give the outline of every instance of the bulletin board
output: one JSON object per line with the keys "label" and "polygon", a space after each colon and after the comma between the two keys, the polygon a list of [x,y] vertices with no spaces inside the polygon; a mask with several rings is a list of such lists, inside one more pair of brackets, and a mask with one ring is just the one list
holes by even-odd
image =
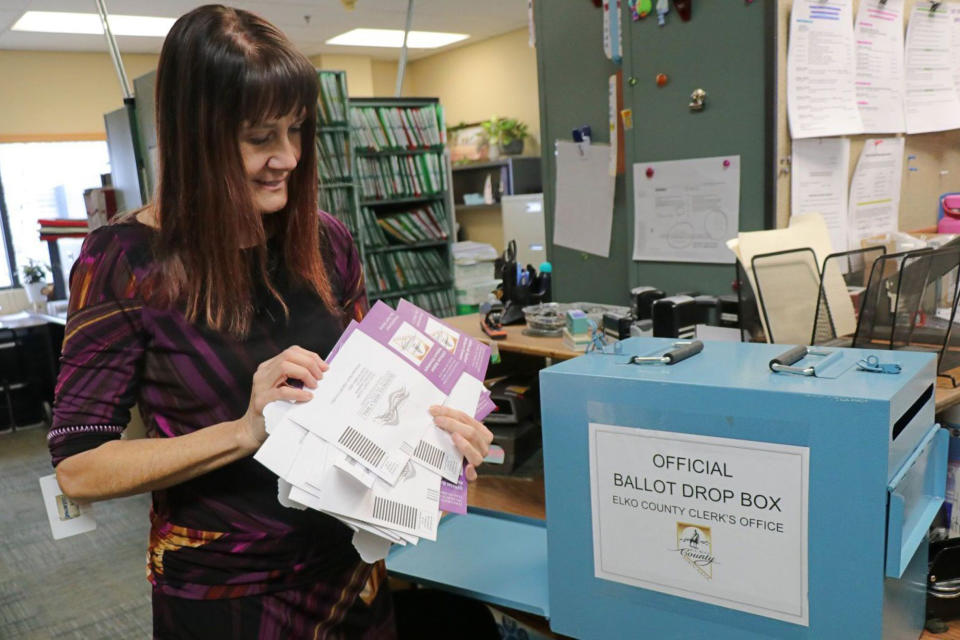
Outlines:
{"label": "bulletin board", "polygon": [[[906,135],[905,152],[899,218],[901,230],[913,230],[934,226],[936,222],[939,194],[952,191],[960,191],[960,129],[942,132]],[[789,164],[792,148],[788,127],[786,91],[787,83],[787,56],[789,21],[793,0],[778,0],[778,61],[777,150],[778,172],[776,183],[777,203],[777,227],[784,227],[788,224],[791,198]],[[851,145],[848,181],[852,176],[866,138],[891,136],[882,134],[849,136]],[[905,12],[907,22],[916,0],[905,0]],[[859,0],[853,0],[853,12],[855,16],[859,6]]]}
{"label": "bulletin board", "polygon": [[[628,304],[630,287],[649,284],[670,292],[731,293],[736,274],[735,265],[693,262],[633,261],[634,230],[633,163],[739,155],[741,169],[739,231],[771,228],[775,217],[775,92],[776,44],[773,38],[777,16],[774,0],[753,3],[716,1],[693,3],[693,18],[685,23],[672,11],[664,27],[659,27],[655,15],[638,22],[631,21],[627,2],[622,3],[623,62],[618,65],[605,58],[602,46],[603,13],[591,1],[534,2],[540,103],[547,251],[554,268],[554,297],[559,300],[586,300],[618,304]],[[624,107],[632,109],[632,128],[624,133],[625,173],[616,178],[609,257],[593,255],[553,243],[556,169],[553,140],[570,140],[572,129],[591,124],[595,142],[608,143],[609,76],[622,70]],[[707,93],[706,108],[698,113],[689,108],[692,92],[699,88]],[[657,84],[657,74],[665,74],[667,83]]]}

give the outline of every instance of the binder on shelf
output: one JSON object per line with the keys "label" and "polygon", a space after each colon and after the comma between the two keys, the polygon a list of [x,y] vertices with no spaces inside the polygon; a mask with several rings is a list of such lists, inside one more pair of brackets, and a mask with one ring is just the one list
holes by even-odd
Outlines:
{"label": "binder on shelf", "polygon": [[445,130],[442,106],[438,104],[429,104],[422,106],[408,106],[355,107],[351,110],[350,124],[359,148],[372,151],[407,150],[422,149],[442,146],[445,142]]}
{"label": "binder on shelf", "polygon": [[319,70],[318,74],[319,86],[318,107],[319,111],[318,124],[321,126],[328,125],[347,124],[347,92],[344,72]]}
{"label": "binder on shelf", "polygon": [[318,112],[317,119],[318,123],[315,141],[317,152],[317,167],[319,184],[318,197],[318,206],[344,223],[355,238],[361,242],[357,213],[357,198],[353,166],[353,146],[347,121],[348,112],[346,74],[341,71],[317,70],[319,89],[317,104]]}
{"label": "binder on shelf", "polygon": [[435,99],[400,98],[396,99],[357,99],[349,101],[348,120],[357,199],[356,220],[362,236],[361,251],[367,275],[368,297],[373,301],[381,298],[392,305],[403,296],[440,317],[454,314],[456,309],[452,285],[452,271],[448,184],[448,158],[443,147],[445,140],[443,111]]}

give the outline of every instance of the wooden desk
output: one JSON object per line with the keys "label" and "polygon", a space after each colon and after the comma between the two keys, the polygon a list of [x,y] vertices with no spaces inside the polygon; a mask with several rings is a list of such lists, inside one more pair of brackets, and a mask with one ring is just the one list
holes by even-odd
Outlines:
{"label": "wooden desk", "polygon": [[476,481],[468,486],[468,502],[470,506],[509,513],[522,516],[545,520],[545,497],[543,476],[532,478],[505,476],[493,476],[481,474]]}
{"label": "wooden desk", "polygon": [[[935,390],[935,409],[937,413],[954,406],[960,404],[960,387],[954,388],[948,378],[938,377]],[[949,371],[954,377],[960,380],[960,368]]]}
{"label": "wooden desk", "polygon": [[526,325],[513,325],[504,327],[508,336],[502,340],[492,340],[482,330],[480,326],[480,314],[472,314],[445,318],[443,321],[453,328],[469,336],[488,344],[495,342],[499,350],[508,351],[558,360],[570,359],[583,353],[572,351],[564,347],[561,337],[546,337],[526,336],[522,332]]}

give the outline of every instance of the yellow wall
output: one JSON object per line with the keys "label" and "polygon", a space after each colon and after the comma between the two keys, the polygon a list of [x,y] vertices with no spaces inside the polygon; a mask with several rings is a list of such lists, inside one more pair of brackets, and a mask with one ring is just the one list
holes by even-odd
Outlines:
{"label": "yellow wall", "polygon": [[[71,53],[0,50],[0,84],[3,88],[3,98],[0,102],[0,142],[37,139],[105,139],[103,115],[122,106],[122,91],[109,55],[105,53]],[[122,58],[130,81],[156,67],[158,56],[146,54],[127,54]]]}
{"label": "yellow wall", "polygon": [[[398,67],[398,62],[394,61],[384,61],[374,60],[372,64],[373,84],[374,96],[379,97],[394,97],[396,86],[396,78]],[[405,86],[410,84],[405,81]]]}
{"label": "yellow wall", "polygon": [[463,122],[472,123],[496,116],[517,118],[528,125],[531,136],[524,151],[525,156],[539,154],[539,102],[536,53],[528,44],[528,29],[520,29],[473,44],[413,61],[407,67],[404,90],[405,95],[438,97],[444,106],[448,127]]}
{"label": "yellow wall", "polygon": [[[37,139],[84,139],[105,137],[103,115],[121,106],[122,95],[110,57],[105,53],[49,52],[0,50],[0,83],[5,89],[0,105],[0,142]],[[403,95],[438,97],[445,106],[449,125],[483,120],[495,115],[516,117],[528,124],[532,135],[524,154],[538,154],[539,128],[539,108],[535,51],[527,45],[527,29],[521,29],[470,45],[410,62],[407,66]],[[372,59],[366,56],[326,54],[312,57],[310,61],[321,68],[347,71],[350,95],[357,97],[388,97],[394,94],[397,62]],[[147,54],[124,54],[123,58],[128,76],[131,80],[155,68],[159,56]]]}
{"label": "yellow wall", "polygon": [[350,97],[373,97],[373,81],[372,60],[367,56],[322,54],[310,58],[315,67],[327,70],[338,71],[345,71],[347,75],[348,90]]}

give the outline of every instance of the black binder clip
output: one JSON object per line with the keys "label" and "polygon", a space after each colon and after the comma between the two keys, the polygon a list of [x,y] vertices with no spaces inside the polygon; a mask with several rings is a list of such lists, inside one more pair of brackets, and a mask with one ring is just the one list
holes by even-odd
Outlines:
{"label": "black binder clip", "polygon": [[932,14],[937,11],[942,3],[941,1],[932,1],[931,3],[930,10],[930,14]]}

